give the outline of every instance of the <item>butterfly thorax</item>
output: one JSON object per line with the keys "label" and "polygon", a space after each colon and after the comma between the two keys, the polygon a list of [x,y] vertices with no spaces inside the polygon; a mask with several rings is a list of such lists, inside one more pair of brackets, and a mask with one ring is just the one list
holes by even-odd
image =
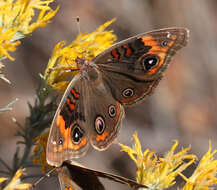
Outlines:
{"label": "butterfly thorax", "polygon": [[88,79],[90,81],[95,81],[97,80],[99,76],[99,72],[97,68],[96,64],[94,64],[94,62],[87,60],[83,58],[77,57],[76,60],[75,60],[80,71],[81,76],[84,78]]}

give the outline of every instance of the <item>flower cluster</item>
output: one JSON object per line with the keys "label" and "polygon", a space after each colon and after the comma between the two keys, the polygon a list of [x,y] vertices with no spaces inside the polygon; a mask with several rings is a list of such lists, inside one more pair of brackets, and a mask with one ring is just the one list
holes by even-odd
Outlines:
{"label": "flower cluster", "polygon": [[[17,46],[21,44],[20,39],[31,33],[38,28],[46,26],[50,21],[51,18],[55,15],[59,8],[58,6],[54,11],[48,5],[54,1],[52,0],[5,0],[0,2],[0,61],[1,61],[7,58],[14,62],[14,59],[9,52],[14,52]],[[4,66],[2,62],[0,62],[0,79],[1,79],[10,84],[10,82],[5,76],[2,72]],[[5,107],[0,109],[0,114],[10,109],[10,105],[14,104],[14,100]]]}
{"label": "flower cluster", "polygon": [[[48,5],[54,1],[52,0],[6,0],[0,2],[0,58],[5,57],[9,58],[11,60],[15,60],[9,54],[10,51],[15,51],[16,47],[21,43],[18,40],[31,33],[38,28],[46,26],[50,21],[51,18],[55,15],[59,8],[59,7],[54,10]],[[33,19],[36,15],[36,20]]]}
{"label": "flower cluster", "polygon": [[159,157],[153,152],[149,150],[142,151],[140,142],[137,135],[136,133],[133,137],[135,141],[134,149],[125,145],[121,144],[122,150],[123,151],[127,152],[131,159],[136,163],[137,167],[137,182],[147,186],[149,190],[161,190],[166,189],[173,186],[176,182],[176,178],[179,174],[186,182],[183,187],[178,187],[178,189],[187,190],[211,190],[212,186],[217,184],[217,180],[216,176],[217,172],[217,161],[213,157],[217,150],[213,152],[211,150],[211,144],[207,153],[203,157],[199,163],[193,174],[188,178],[182,173],[185,169],[195,162],[196,156],[192,154],[188,154],[190,148],[185,148],[175,154],[175,150],[178,145],[178,141],[176,141],[168,153],[166,153],[163,157]]}
{"label": "flower cluster", "polygon": [[[7,58],[12,61],[14,60],[10,53],[15,51],[17,46],[21,44],[20,39],[30,34],[35,30],[40,27],[44,27],[49,23],[51,18],[55,16],[59,8],[58,6],[54,11],[49,5],[55,0],[1,0],[0,3],[0,61],[1,61]],[[33,185],[26,183],[21,183],[22,177],[24,173],[25,169],[19,169],[27,166],[26,161],[31,151],[31,146],[33,146],[32,139],[33,123],[34,121],[34,127],[37,119],[37,124],[41,127],[47,123],[50,119],[48,115],[52,112],[53,102],[46,104],[44,103],[47,97],[43,97],[43,93],[38,93],[38,96],[35,102],[35,106],[33,107],[29,104],[30,111],[31,113],[30,117],[27,117],[25,126],[15,121],[15,122],[20,129],[17,133],[17,136],[21,136],[24,141],[20,141],[16,144],[25,144],[24,152],[23,153],[23,157],[20,157],[18,145],[16,151],[14,154],[12,168],[0,158],[0,162],[6,168],[6,172],[5,170],[0,171],[0,173],[4,174],[8,176],[15,176],[10,180],[4,177],[0,177],[0,189],[7,190],[21,190],[25,190],[30,189]],[[13,100],[5,107],[0,109],[0,114],[6,111],[11,110],[11,106],[17,99]],[[10,82],[4,75],[1,71],[4,66],[2,62],[0,62],[0,79],[10,83]],[[41,129],[35,127],[38,131],[34,131],[34,134],[38,136]],[[40,123],[39,119],[43,120],[44,124]],[[46,117],[39,117],[46,115],[43,113],[47,113]]]}

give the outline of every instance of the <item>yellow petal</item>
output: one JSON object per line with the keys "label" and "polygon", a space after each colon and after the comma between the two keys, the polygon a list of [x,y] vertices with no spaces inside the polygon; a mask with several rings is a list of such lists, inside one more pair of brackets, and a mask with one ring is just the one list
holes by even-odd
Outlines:
{"label": "yellow petal", "polygon": [[1,177],[0,178],[0,183],[4,182],[5,181],[9,179],[2,177]]}
{"label": "yellow petal", "polygon": [[14,190],[19,189],[21,190],[30,189],[31,185],[32,184],[22,184],[21,181],[20,177],[24,174],[25,169],[18,169],[16,173],[12,179],[9,183],[3,190]]}

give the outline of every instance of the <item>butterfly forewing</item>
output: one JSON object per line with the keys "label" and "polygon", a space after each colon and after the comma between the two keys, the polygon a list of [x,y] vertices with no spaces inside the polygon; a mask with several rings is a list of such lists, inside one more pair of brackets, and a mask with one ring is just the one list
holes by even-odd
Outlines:
{"label": "butterfly forewing", "polygon": [[50,135],[49,135],[47,147],[47,161],[50,165],[59,166],[61,165],[63,161],[68,160],[82,156],[86,152],[88,148],[89,142],[89,132],[87,124],[87,113],[85,108],[87,103],[86,102],[88,95],[86,81],[80,75],[76,75],[71,82],[68,87],[61,101],[54,118],[51,127]]}
{"label": "butterfly forewing", "polygon": [[138,35],[137,36],[121,42],[113,46],[95,58],[94,61],[99,67],[99,68],[103,74],[103,78],[106,82],[110,88],[112,93],[116,100],[117,100],[124,105],[131,105],[139,102],[152,93],[162,77],[165,70],[169,64],[172,56],[180,49],[187,44],[188,36],[188,30],[183,28],[169,28]]}
{"label": "butterfly forewing", "polygon": [[123,73],[126,75],[131,76],[139,80],[145,80],[152,79],[163,72],[168,64],[170,60],[169,58],[174,55],[176,51],[187,44],[188,36],[188,30],[183,28],[168,28],[154,31],[142,34],[136,36],[120,42],[111,47],[100,54],[93,60],[102,70],[110,70],[114,72]]}

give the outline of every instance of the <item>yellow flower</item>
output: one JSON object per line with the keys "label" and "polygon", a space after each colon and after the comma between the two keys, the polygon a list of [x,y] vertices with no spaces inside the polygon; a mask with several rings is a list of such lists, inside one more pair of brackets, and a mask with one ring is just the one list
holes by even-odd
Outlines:
{"label": "yellow flower", "polygon": [[[155,189],[156,190],[160,190],[165,189],[174,185],[175,183],[175,178],[184,170],[193,163],[197,156],[190,154],[186,154],[191,148],[186,148],[181,151],[177,153],[173,153],[178,145],[178,142],[176,141],[169,152],[163,157],[157,157],[154,152],[147,149],[143,152],[142,151],[140,142],[138,138],[137,134],[134,134],[135,145],[134,149],[122,144],[120,144],[122,151],[127,152],[131,159],[136,163],[137,167],[137,182],[141,184],[145,185],[151,190]],[[188,161],[184,162],[185,159],[188,159]]]}
{"label": "yellow flower", "polygon": [[[17,45],[21,44],[18,40],[22,38],[26,35],[31,33],[38,28],[46,26],[50,21],[51,18],[55,15],[59,8],[58,6],[54,11],[48,5],[55,0],[5,0],[0,2],[0,60],[6,57],[13,61],[13,58],[9,55],[8,51],[15,51]],[[34,19],[37,14],[36,21]]]}
{"label": "yellow flower", "polygon": [[216,178],[217,172],[217,160],[214,159],[214,154],[216,154],[217,153],[217,149],[212,152],[211,142],[210,141],[209,149],[207,153],[203,156],[194,172],[191,177],[187,178],[186,177],[182,175],[182,176],[186,181],[186,183],[184,187],[183,186],[183,190],[211,190],[213,185],[216,185],[217,183],[217,176]]}
{"label": "yellow flower", "polygon": [[[55,0],[4,0],[6,1],[1,1],[0,6],[0,25],[6,29],[16,27],[18,30],[22,35],[26,35],[31,33],[37,28],[46,26],[50,21],[51,18],[55,15],[59,8],[59,7],[54,10],[52,10],[50,6],[48,5],[54,1]],[[36,20],[33,20],[33,18],[36,14],[36,11],[39,11],[39,13]]]}
{"label": "yellow flower", "polygon": [[4,28],[0,26],[0,58],[5,57],[6,57],[13,61],[15,59],[13,58],[12,58],[8,52],[10,51],[12,52],[16,50],[16,45],[17,47],[20,43],[20,41],[12,42],[11,40],[15,35],[18,31],[18,30],[14,28],[10,28],[10,29],[4,31],[3,29]]}
{"label": "yellow flower", "polygon": [[34,147],[33,154],[33,162],[37,164],[41,164],[42,170],[42,172],[45,172],[47,167],[51,168],[51,166],[47,164],[46,157],[46,150],[47,142],[49,134],[49,130],[45,130],[47,131],[44,131],[42,135],[34,139],[35,143],[36,141],[36,146]]}
{"label": "yellow flower", "polygon": [[[27,183],[21,183],[21,179],[20,178],[23,174],[25,170],[24,169],[21,169],[17,170],[17,171],[15,175],[9,183],[3,190],[27,190],[31,188],[32,186],[31,184]],[[7,178],[0,178],[0,183],[1,183],[7,180]]]}
{"label": "yellow flower", "polygon": [[44,78],[49,86],[58,91],[62,93],[64,92],[69,82],[66,81],[67,77],[77,74],[78,72],[73,71],[74,69],[78,69],[75,60],[77,57],[81,57],[90,60],[97,56],[100,53],[111,46],[116,40],[116,36],[110,31],[106,31],[105,28],[109,26],[116,19],[113,19],[98,27],[95,31],[88,34],[84,33],[79,34],[76,39],[67,46],[65,46],[65,42],[59,42],[55,47],[52,54],[45,71]]}

